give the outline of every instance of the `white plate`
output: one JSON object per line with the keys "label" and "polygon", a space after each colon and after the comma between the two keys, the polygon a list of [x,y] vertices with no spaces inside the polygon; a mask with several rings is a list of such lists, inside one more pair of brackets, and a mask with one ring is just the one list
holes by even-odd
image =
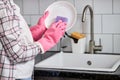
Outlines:
{"label": "white plate", "polygon": [[45,24],[47,28],[49,28],[52,22],[53,23],[54,22],[57,16],[67,17],[66,18],[68,19],[66,31],[70,29],[75,23],[76,21],[77,13],[75,7],[70,3],[66,1],[59,1],[55,2],[48,7],[45,11],[49,11],[49,14],[46,20],[45,19]]}

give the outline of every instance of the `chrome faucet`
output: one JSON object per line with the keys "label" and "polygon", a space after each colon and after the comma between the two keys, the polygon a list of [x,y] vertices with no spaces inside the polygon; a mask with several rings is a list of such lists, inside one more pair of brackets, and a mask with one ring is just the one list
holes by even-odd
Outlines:
{"label": "chrome faucet", "polygon": [[94,21],[93,23],[94,20],[93,11],[90,5],[86,5],[83,11],[82,16],[82,22],[85,22],[86,16],[86,12],[88,8],[90,12],[90,23],[91,21],[90,26],[90,35],[89,48],[89,53],[93,54],[94,53],[97,51],[101,51],[102,50],[101,39],[98,41],[100,41],[100,45],[95,45],[94,36]]}

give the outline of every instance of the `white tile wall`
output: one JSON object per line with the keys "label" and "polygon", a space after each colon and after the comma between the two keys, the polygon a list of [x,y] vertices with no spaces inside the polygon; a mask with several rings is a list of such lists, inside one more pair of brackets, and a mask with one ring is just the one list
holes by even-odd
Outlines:
{"label": "white tile wall", "polygon": [[38,4],[39,0],[34,0],[34,3],[33,0],[23,0],[23,8],[24,12],[23,10],[24,14],[39,14],[39,5]]}
{"label": "white tile wall", "polygon": [[[106,34],[95,34],[94,39],[95,37],[95,44],[98,45],[100,44],[100,41],[99,41],[101,38],[101,44],[103,47],[102,51],[99,52],[104,53],[109,53],[113,52],[113,48],[112,43],[113,45],[112,40],[112,35]],[[87,34],[87,50],[85,51],[89,51],[89,44],[90,36],[91,35]]]}
{"label": "white tile wall", "polygon": [[31,20],[30,16],[23,16],[25,19],[27,23],[27,24],[31,25]]}
{"label": "white tile wall", "polygon": [[[101,33],[102,29],[101,31],[101,15],[94,15],[94,26],[93,24],[94,28],[94,33]],[[90,33],[90,26],[91,28],[90,23],[90,15],[86,15],[86,20],[83,24],[82,22],[83,32],[86,33]],[[81,19],[81,17],[79,22],[80,24]]]}
{"label": "white tile wall", "polygon": [[94,15],[94,32],[97,33],[101,33],[102,31],[102,24],[100,23],[102,23],[101,19],[101,15]]}
{"label": "white tile wall", "polygon": [[32,15],[31,18],[31,25],[33,25],[37,24],[38,21],[41,16],[39,15]]}
{"label": "white tile wall", "polygon": [[21,9],[22,7],[21,12],[23,15],[23,0],[14,0],[15,4],[16,3]]}
{"label": "white tile wall", "polygon": [[73,29],[71,29],[67,32],[74,32],[74,31],[78,32],[82,32],[83,30],[81,19],[81,15],[78,15],[77,18],[75,25],[71,28]]}
{"label": "white tile wall", "polygon": [[95,38],[96,45],[99,45],[99,39],[101,39],[101,45],[103,45],[103,49],[102,52],[106,52],[110,53],[113,52],[112,39],[112,35],[108,34],[97,34],[96,33]]}
{"label": "white tile wall", "polygon": [[120,0],[113,0],[113,9],[114,13],[120,13]]}
{"label": "white tile wall", "polygon": [[40,6],[39,4],[40,8],[40,13],[43,14],[44,12],[50,4],[51,4],[56,0],[40,0],[39,2]]}
{"label": "white tile wall", "polygon": [[112,12],[112,0],[94,0],[94,10],[95,14],[111,14]]}
{"label": "white tile wall", "polygon": [[114,33],[112,34],[116,33],[120,33],[120,15],[103,15],[103,21],[102,19],[103,27],[103,33]]}
{"label": "white tile wall", "polygon": [[73,0],[55,0],[58,1],[67,1],[73,4],[74,5],[75,5],[75,1]]}
{"label": "white tile wall", "polygon": [[75,0],[75,6],[77,10],[78,15],[79,14],[82,14],[83,10],[83,9],[86,5],[90,5],[93,6],[92,2],[93,4],[93,0]]}
{"label": "white tile wall", "polygon": [[114,52],[116,53],[120,53],[120,35],[114,35]]}
{"label": "white tile wall", "polygon": [[[72,29],[67,32],[79,31],[77,32],[83,32],[88,34],[87,38],[87,44],[88,46],[89,37],[90,25],[90,21],[89,17],[91,16],[87,15],[86,23],[85,21],[84,25],[81,21],[81,15],[84,7],[88,4],[92,6],[95,15],[94,16],[94,24],[95,40],[97,45],[98,43],[99,38],[101,38],[103,47],[103,51],[101,52],[109,52],[120,53],[120,0],[64,0],[70,2],[76,7],[77,11],[78,14],[76,23]],[[61,1],[59,0],[14,0],[16,4],[18,4],[20,6],[22,14],[23,14],[27,22],[28,23],[32,25],[36,24],[39,18],[43,13],[46,8],[55,1]]]}

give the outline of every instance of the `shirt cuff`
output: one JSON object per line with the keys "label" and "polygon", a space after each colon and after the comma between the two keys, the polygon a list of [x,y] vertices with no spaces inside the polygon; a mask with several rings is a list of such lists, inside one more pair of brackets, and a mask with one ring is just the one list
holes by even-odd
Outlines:
{"label": "shirt cuff", "polygon": [[42,53],[40,54],[44,54],[45,52],[42,45],[38,42],[34,42],[37,44],[38,44],[38,45],[41,49]]}

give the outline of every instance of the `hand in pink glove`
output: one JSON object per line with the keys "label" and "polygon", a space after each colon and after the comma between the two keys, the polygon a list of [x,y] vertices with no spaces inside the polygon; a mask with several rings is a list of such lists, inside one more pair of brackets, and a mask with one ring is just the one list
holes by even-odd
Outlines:
{"label": "hand in pink glove", "polygon": [[49,29],[45,32],[44,37],[39,40],[38,39],[38,43],[39,41],[42,46],[44,50],[44,52],[48,51],[48,50],[54,46],[54,45],[58,43],[60,39],[64,34],[66,26],[66,22],[62,22],[60,19],[58,22],[52,24]]}
{"label": "hand in pink glove", "polygon": [[45,25],[45,20],[47,17],[49,13],[47,10],[44,15],[39,19],[38,23],[34,26],[30,27],[30,30],[32,34],[34,41],[36,41],[40,38],[41,38],[44,33],[47,29]]}

